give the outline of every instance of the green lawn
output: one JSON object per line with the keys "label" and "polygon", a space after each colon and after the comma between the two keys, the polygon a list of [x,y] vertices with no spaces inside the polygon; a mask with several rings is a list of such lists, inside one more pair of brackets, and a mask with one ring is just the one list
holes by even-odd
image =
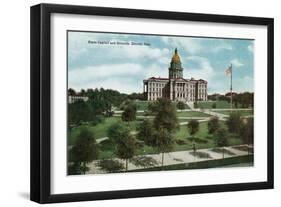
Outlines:
{"label": "green lawn", "polygon": [[226,108],[230,108],[230,103],[229,103],[226,101],[207,101],[203,102],[198,102],[198,107],[201,108],[208,109],[212,109],[213,104],[216,103],[216,108],[219,108],[217,109],[221,108],[225,109]]}
{"label": "green lawn", "polygon": [[[187,118],[189,119],[184,118],[186,119],[178,119],[179,123],[186,122],[190,122],[188,121],[195,120],[190,118],[191,119]],[[197,120],[199,120],[198,118]]]}
{"label": "green lawn", "polygon": [[137,110],[147,110],[148,108],[149,101],[135,101],[136,107],[137,105]]}
{"label": "green lawn", "polygon": [[[137,108],[137,110],[144,110],[144,111],[148,109],[149,102],[150,103],[153,101],[135,101],[134,103],[136,104]],[[176,102],[173,102],[173,104],[176,108]],[[186,109],[189,109],[189,107],[190,106],[186,105]]]}
{"label": "green lawn", "polygon": [[[94,134],[96,138],[97,139],[102,138],[107,136],[107,131],[110,126],[115,123],[122,120],[121,119],[120,117],[108,117],[110,118],[105,118],[102,122],[94,126],[88,125],[87,125],[89,128]],[[70,145],[74,144],[76,137],[80,131],[80,128],[82,127],[76,127],[71,130],[69,138],[69,145]],[[140,120],[137,119],[137,120],[130,122],[129,125],[131,127],[132,131],[136,130],[137,125],[140,123]]]}
{"label": "green lawn", "polygon": [[[201,122],[199,125],[199,131],[194,135],[195,139],[193,139],[192,138],[188,131],[187,126],[185,125],[180,126],[180,129],[175,133],[176,142],[174,146],[174,150],[172,151],[177,151],[188,150],[192,149],[192,146],[193,140],[195,140],[197,149],[211,148],[216,146],[215,145],[214,136],[209,134],[208,133],[208,126],[207,122]],[[234,134],[230,134],[228,135],[229,139],[229,145],[239,145],[243,143],[240,137]],[[225,123],[226,122],[220,121],[221,126],[225,128],[226,128]]]}
{"label": "green lawn", "polygon": [[193,140],[197,140],[196,145],[196,146],[198,149],[203,148],[209,148],[214,146],[214,142],[212,138],[212,136],[208,135],[207,122],[203,122],[199,124],[199,130],[194,136],[195,139],[192,139],[192,138],[188,131],[187,125],[182,125],[176,133],[175,136],[176,142],[174,145],[174,149],[172,150],[177,151],[188,150],[192,149],[192,146]]}
{"label": "green lawn", "polygon": [[232,113],[238,113],[242,116],[246,116],[253,115],[253,111],[252,109],[246,110],[237,110],[233,109],[231,112],[231,110],[227,111],[229,110],[225,111],[217,111],[215,112],[221,113],[226,115],[230,115]]}
{"label": "green lawn", "polygon": [[[201,122],[199,125],[199,131],[193,136],[190,135],[186,125],[181,125],[175,134],[175,142],[173,147],[173,151],[191,150],[193,146],[193,142],[195,141],[197,149],[210,148],[214,148],[215,144],[213,136],[208,134],[207,122]],[[111,117],[105,118],[102,122],[94,126],[90,125],[87,125],[91,131],[95,134],[96,139],[106,137],[108,128],[113,124],[119,121],[121,121],[121,117]],[[115,157],[114,153],[114,146],[109,140],[105,140],[99,144],[100,148],[99,159]],[[137,150],[137,155],[152,154],[159,153],[151,147],[144,145]],[[69,141],[68,145],[73,145],[78,134],[81,128],[82,127],[74,127],[70,132]],[[236,135],[229,134],[229,145],[237,145],[242,144],[241,139]],[[138,119],[129,123],[132,131],[136,131],[137,126],[141,123],[142,119]],[[221,120],[220,122],[224,128],[226,124]],[[180,122],[189,121],[181,119]]]}
{"label": "green lawn", "polygon": [[211,115],[202,112],[196,111],[184,111],[180,112],[177,112],[177,116],[180,117],[208,117]]}
{"label": "green lawn", "polygon": [[[177,112],[177,116],[180,117],[210,117],[210,115],[202,112],[196,111],[179,111],[181,112]],[[145,116],[145,113],[143,112],[138,112],[137,111],[136,116]]]}

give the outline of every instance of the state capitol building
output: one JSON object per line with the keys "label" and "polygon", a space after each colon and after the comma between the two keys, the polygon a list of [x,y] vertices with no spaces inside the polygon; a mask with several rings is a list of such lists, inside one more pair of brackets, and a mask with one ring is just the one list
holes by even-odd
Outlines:
{"label": "state capitol building", "polygon": [[169,74],[168,78],[160,78],[152,77],[143,81],[143,89],[146,96],[147,100],[151,101],[156,100],[159,98],[167,98],[173,101],[193,102],[196,101],[207,101],[207,81],[201,79],[195,80],[194,78],[188,79],[183,78],[183,70],[180,58],[178,54],[177,49],[175,49],[175,52],[171,60],[169,69]]}

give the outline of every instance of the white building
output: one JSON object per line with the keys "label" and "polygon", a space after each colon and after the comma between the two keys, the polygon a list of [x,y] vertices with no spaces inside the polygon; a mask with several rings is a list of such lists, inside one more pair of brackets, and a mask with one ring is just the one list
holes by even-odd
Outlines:
{"label": "white building", "polygon": [[192,102],[197,101],[207,101],[207,81],[202,79],[196,80],[192,78],[190,79],[183,79],[183,70],[180,59],[176,48],[175,52],[170,63],[169,72],[169,78],[158,78],[152,77],[143,81],[143,90],[148,100],[156,100],[159,98],[164,97],[174,101]]}
{"label": "white building", "polygon": [[84,101],[88,101],[89,98],[86,96],[73,95],[69,95],[68,98],[68,103],[72,104],[73,103],[80,100]]}

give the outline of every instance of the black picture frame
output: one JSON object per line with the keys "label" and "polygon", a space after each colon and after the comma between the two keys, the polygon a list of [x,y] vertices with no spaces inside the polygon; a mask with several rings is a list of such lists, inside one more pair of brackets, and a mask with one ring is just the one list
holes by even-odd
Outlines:
{"label": "black picture frame", "polygon": [[[274,20],[269,18],[221,15],[188,13],[161,11],[126,9],[66,5],[44,4],[40,4],[31,7],[31,34],[30,38],[31,46],[31,136],[31,150],[30,154],[31,158],[30,191],[30,199],[35,202],[46,203],[80,201],[127,198],[187,194],[248,190],[263,189],[270,189],[274,187],[274,149],[273,145],[274,123],[274,103],[273,99],[274,95],[274,68]],[[267,91],[268,95],[267,100],[268,107],[267,128],[267,181],[263,182],[255,182],[232,184],[206,185],[200,186],[173,187],[114,191],[65,194],[50,194],[51,184],[50,170],[51,168],[50,151],[51,147],[50,138],[51,123],[50,104],[51,96],[50,51],[50,35],[51,29],[50,17],[52,13],[59,13],[123,17],[144,18],[170,20],[192,21],[196,22],[219,23],[245,24],[250,25],[262,25],[267,26],[267,43],[268,41],[267,54],[268,61],[267,68],[268,80]]]}

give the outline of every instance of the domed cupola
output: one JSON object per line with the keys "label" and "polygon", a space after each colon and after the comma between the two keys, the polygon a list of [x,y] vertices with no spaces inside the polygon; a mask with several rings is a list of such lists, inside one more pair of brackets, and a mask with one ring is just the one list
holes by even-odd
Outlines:
{"label": "domed cupola", "polygon": [[179,57],[177,49],[176,47],[175,52],[171,60],[169,70],[169,78],[172,79],[179,78],[183,78],[183,69],[181,65],[180,55]]}
{"label": "domed cupola", "polygon": [[178,54],[177,49],[176,47],[175,52],[172,58],[171,63],[180,63],[180,61],[181,63],[180,58]]}

